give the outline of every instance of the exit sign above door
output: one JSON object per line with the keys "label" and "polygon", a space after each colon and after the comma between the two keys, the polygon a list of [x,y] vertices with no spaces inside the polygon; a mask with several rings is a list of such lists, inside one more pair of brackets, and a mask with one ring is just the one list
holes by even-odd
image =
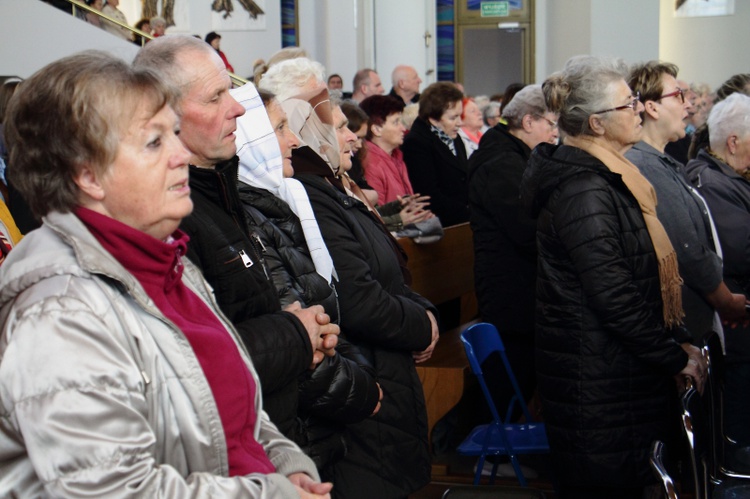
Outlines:
{"label": "exit sign above door", "polygon": [[484,1],[480,3],[481,7],[481,17],[509,17],[509,1]]}

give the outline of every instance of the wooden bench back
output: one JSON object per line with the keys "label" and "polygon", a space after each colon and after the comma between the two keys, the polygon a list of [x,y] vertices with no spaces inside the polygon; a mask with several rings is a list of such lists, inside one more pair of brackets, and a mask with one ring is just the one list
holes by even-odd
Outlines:
{"label": "wooden bench back", "polygon": [[444,228],[444,237],[436,243],[420,245],[407,238],[398,239],[408,256],[408,267],[411,272],[413,281],[411,287],[434,304],[438,305],[456,298],[461,298],[461,322],[467,322],[477,315],[477,303],[474,288],[474,260],[473,237],[469,223]]}

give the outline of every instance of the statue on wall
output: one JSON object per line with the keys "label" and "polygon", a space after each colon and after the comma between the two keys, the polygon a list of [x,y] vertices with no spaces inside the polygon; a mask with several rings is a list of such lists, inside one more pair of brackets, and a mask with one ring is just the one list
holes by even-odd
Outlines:
{"label": "statue on wall", "polygon": [[[212,9],[216,12],[225,12],[223,18],[225,19],[231,15],[231,13],[234,9],[232,0],[213,0]],[[256,19],[259,14],[264,14],[264,11],[252,0],[238,0],[253,19]]]}
{"label": "statue on wall", "polygon": [[161,0],[162,11],[160,15],[158,12],[158,4],[159,0],[141,0],[142,6],[142,17],[150,19],[159,15],[167,21],[167,26],[175,26],[174,17],[174,4],[175,0]]}

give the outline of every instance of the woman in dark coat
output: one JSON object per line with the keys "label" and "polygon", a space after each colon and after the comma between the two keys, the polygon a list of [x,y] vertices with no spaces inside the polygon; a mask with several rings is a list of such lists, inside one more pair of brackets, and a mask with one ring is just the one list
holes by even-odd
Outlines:
{"label": "woman in dark coat", "polygon": [[[520,207],[519,188],[532,149],[541,142],[556,143],[558,137],[557,116],[547,110],[540,85],[529,85],[516,94],[502,113],[508,125],[500,124],[485,132],[478,149],[469,160],[469,197],[475,257],[474,271],[475,283],[481,320],[494,324],[500,332],[514,373],[527,400],[531,398],[535,389],[534,346],[534,316],[537,254],[536,247],[536,223]],[[496,390],[493,396],[499,407],[506,407],[514,393],[511,384],[507,382]],[[503,379],[498,370],[498,376],[489,376],[495,379]]]}
{"label": "woman in dark coat", "polygon": [[439,336],[432,305],[405,285],[404,262],[399,246],[370,207],[351,195],[337,173],[339,169],[346,170],[351,161],[351,146],[357,138],[347,127],[347,119],[339,107],[327,108],[322,102],[314,109],[308,101],[293,97],[297,87],[290,75],[301,75],[304,82],[314,79],[323,90],[322,67],[305,59],[293,59],[277,64],[265,75],[261,85],[279,95],[292,96],[282,103],[293,130],[306,144],[293,151],[292,162],[296,178],[304,185],[337,274],[341,327],[346,339],[358,347],[375,369],[383,394],[380,411],[376,415],[347,428],[349,446],[347,456],[335,466],[333,496],[343,498],[403,498],[429,484],[431,462],[427,442],[427,422],[422,388],[414,364],[429,359]]}
{"label": "woman in dark coat", "polygon": [[458,137],[463,95],[453,83],[439,82],[431,85],[422,93],[419,103],[419,113],[401,147],[413,190],[423,195],[430,196],[430,210],[439,217],[444,227],[467,222],[469,218],[468,201],[468,188],[467,157],[463,141]]}
{"label": "woman in dark coat", "polygon": [[656,199],[650,184],[622,154],[640,139],[641,105],[624,80],[624,72],[615,64],[588,56],[570,59],[563,70],[547,79],[543,86],[547,107],[560,114],[559,127],[566,133],[565,146],[539,145],[533,152],[521,186],[522,197],[537,218],[538,271],[537,284],[537,374],[548,435],[563,498],[641,498],[645,487],[654,482],[647,455],[654,439],[667,440],[678,413],[670,413],[670,401],[675,395],[674,375],[692,376],[701,390],[705,366],[698,349],[690,345],[687,331],[679,326],[682,315],[679,278],[675,252],[655,214]]}
{"label": "woman in dark coat", "polygon": [[[750,164],[750,124],[746,121],[750,110],[750,97],[740,93],[736,93],[714,106],[708,118],[710,147],[699,151],[697,157],[689,162],[686,168],[689,179],[698,189],[707,202],[714,220],[722,250],[724,279],[733,292],[750,295],[750,183],[746,177]],[[750,446],[750,401],[747,396],[747,388],[750,381],[750,326],[724,327],[726,358],[724,388],[724,422],[726,434],[741,447]]]}
{"label": "woman in dark coat", "polygon": [[[291,153],[300,143],[288,126],[287,118],[279,102],[269,92],[259,91],[265,110],[251,106],[239,121],[241,140],[251,140],[240,150],[241,162],[238,187],[252,237],[258,244],[263,261],[283,307],[322,305],[332,322],[339,323],[338,304],[334,282],[330,272],[327,279],[318,273],[311,257],[300,220],[284,199],[292,189],[284,179],[292,176]],[[320,473],[329,477],[333,465],[346,454],[345,425],[359,422],[377,412],[381,393],[372,367],[356,347],[342,339],[336,347],[336,355],[325,357],[317,367],[299,378],[298,430],[294,440],[315,463]],[[234,91],[243,103],[258,101],[249,99],[247,88]],[[279,147],[267,147],[268,142],[255,137],[271,138]],[[268,135],[268,122],[262,114],[267,112],[274,135]],[[291,197],[296,206],[305,200]],[[297,183],[296,187],[304,196],[304,189]]]}

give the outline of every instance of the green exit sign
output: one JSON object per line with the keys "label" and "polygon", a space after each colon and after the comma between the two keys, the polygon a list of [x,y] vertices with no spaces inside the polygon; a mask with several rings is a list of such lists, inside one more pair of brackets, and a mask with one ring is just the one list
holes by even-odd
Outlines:
{"label": "green exit sign", "polygon": [[509,1],[487,1],[485,2],[481,2],[481,17],[505,17],[509,16]]}

